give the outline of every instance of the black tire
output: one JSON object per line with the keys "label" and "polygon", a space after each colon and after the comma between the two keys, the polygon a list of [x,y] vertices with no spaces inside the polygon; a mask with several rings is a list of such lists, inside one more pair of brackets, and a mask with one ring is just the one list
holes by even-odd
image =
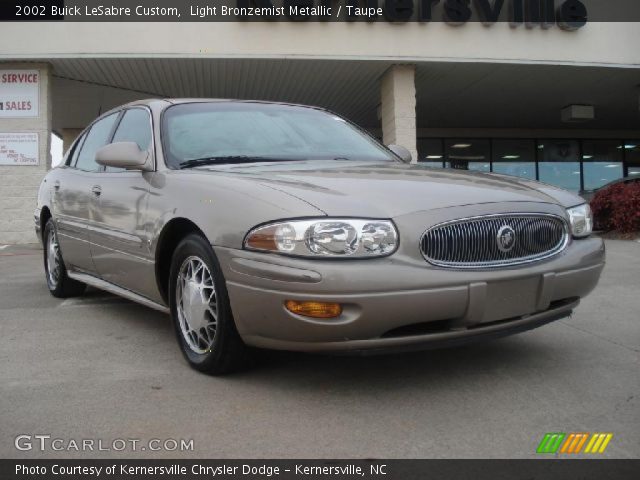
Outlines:
{"label": "black tire", "polygon": [[[57,241],[57,232],[53,219],[49,219],[46,224],[44,231],[43,238],[44,254],[43,254],[45,274],[48,288],[50,292],[54,297],[61,298],[67,298],[82,295],[86,289],[86,284],[69,278],[63,259],[61,250]],[[57,270],[52,275],[49,269],[49,255],[56,255],[57,259],[53,257]],[[57,247],[52,250],[49,248],[52,234]]]}
{"label": "black tire", "polygon": [[[237,331],[230,306],[225,280],[216,256],[208,242],[201,236],[197,234],[190,234],[181,241],[174,251],[171,264],[169,279],[169,300],[172,318],[178,343],[185,358],[193,369],[215,375],[220,375],[237,371],[248,366],[251,362],[250,350],[242,341]],[[201,260],[207,267],[212,278],[215,291],[215,301],[217,314],[215,332],[205,332],[206,326],[198,330],[209,338],[213,334],[213,340],[211,346],[205,351],[195,351],[189,342],[196,343],[195,349],[207,348],[203,338],[190,336],[188,341],[189,332],[183,334],[183,329],[178,311],[178,305],[177,292],[181,289],[187,288],[180,285],[178,276],[183,267],[189,269],[187,263],[194,259]],[[181,321],[186,323],[186,316],[183,312]],[[186,310],[181,307],[181,313]],[[212,315],[209,320],[214,320]]]}

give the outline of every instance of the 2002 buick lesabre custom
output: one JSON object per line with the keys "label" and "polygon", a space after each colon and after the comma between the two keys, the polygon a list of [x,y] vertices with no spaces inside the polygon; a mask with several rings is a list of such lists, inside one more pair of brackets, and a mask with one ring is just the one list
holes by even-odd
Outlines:
{"label": "2002 buick lesabre custom", "polygon": [[244,364],[250,346],[315,352],[377,351],[445,345],[521,332],[567,316],[597,284],[606,257],[602,240],[590,236],[593,218],[582,198],[551,186],[521,179],[479,173],[429,169],[410,163],[409,151],[397,146],[384,147],[345,119],[320,109],[294,105],[241,101],[189,100],[151,100],[127,105],[106,113],[88,127],[71,146],[62,166],[49,171],[40,188],[35,223],[44,243],[44,264],[48,286],[54,297],[80,295],[88,284],[172,314],[180,347],[189,363],[198,370],[221,374]]}

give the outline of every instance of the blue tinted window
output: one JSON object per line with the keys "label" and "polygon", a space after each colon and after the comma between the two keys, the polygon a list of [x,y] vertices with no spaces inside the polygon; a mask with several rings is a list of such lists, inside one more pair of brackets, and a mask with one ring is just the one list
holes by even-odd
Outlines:
{"label": "blue tinted window", "polygon": [[628,176],[636,177],[640,176],[640,140],[629,140],[625,141],[623,146],[626,162],[628,169]]}
{"label": "blue tinted window", "polygon": [[588,140],[583,142],[583,162],[584,190],[594,190],[600,188],[606,184],[623,177],[623,146],[619,141],[603,140]]}
{"label": "blue tinted window", "polygon": [[429,167],[442,168],[444,159],[443,141],[440,139],[418,139],[417,145],[418,151],[418,162],[422,165]]}
{"label": "blue tinted window", "polygon": [[488,172],[490,171],[490,147],[489,140],[485,139],[448,139],[445,144],[447,167],[457,169]]}
{"label": "blue tinted window", "polygon": [[578,140],[541,140],[538,146],[540,162],[539,165],[539,180],[565,189],[577,192],[581,187],[581,177],[579,153],[580,151]]}
{"label": "blue tinted window", "polygon": [[528,139],[506,139],[504,140],[494,140],[492,145],[493,165],[493,172],[496,173],[509,175],[536,180],[535,153],[535,144],[534,140]]}
{"label": "blue tinted window", "polygon": [[547,183],[568,190],[576,192],[580,190],[580,166],[579,162],[571,163],[562,163],[540,162],[538,167],[539,169],[539,181]]}
{"label": "blue tinted window", "polygon": [[535,180],[536,178],[536,171],[535,162],[502,162],[493,164],[493,173],[508,175]]}

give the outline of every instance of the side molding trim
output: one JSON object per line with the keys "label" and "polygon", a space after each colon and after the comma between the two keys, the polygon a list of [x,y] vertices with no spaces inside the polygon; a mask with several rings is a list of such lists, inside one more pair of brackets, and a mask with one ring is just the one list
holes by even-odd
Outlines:
{"label": "side molding trim", "polygon": [[168,307],[155,302],[145,297],[123,288],[95,277],[91,275],[68,271],[67,273],[70,278],[87,284],[91,286],[125,298],[153,309],[169,314],[170,312]]}

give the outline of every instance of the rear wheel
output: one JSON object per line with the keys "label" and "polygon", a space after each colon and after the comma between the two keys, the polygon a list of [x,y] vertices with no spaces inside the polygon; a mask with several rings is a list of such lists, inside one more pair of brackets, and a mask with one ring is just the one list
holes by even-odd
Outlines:
{"label": "rear wheel", "polygon": [[236,329],[231,310],[224,278],[214,253],[206,240],[199,235],[191,234],[181,241],[173,255],[170,273],[170,287],[169,292],[171,313],[179,345],[185,358],[194,369],[213,374],[222,374],[237,370],[247,365],[249,358],[248,349],[242,341]]}
{"label": "rear wheel", "polygon": [[44,265],[47,284],[50,292],[54,297],[61,298],[65,298],[82,295],[86,288],[85,284],[72,279],[68,277],[66,268],[63,260],[56,229],[53,219],[49,219],[45,227],[44,234]]}

